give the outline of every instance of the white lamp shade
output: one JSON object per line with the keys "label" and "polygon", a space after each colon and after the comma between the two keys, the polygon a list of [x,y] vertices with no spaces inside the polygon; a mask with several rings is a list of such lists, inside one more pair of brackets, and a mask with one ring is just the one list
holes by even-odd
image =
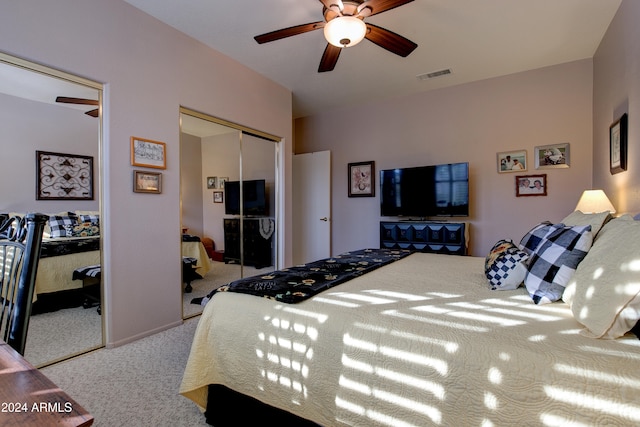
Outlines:
{"label": "white lamp shade", "polygon": [[606,195],[603,190],[585,190],[583,193],[577,205],[575,210],[578,210],[584,213],[597,213],[606,212],[615,213],[616,211],[614,207]]}
{"label": "white lamp shade", "polygon": [[361,19],[351,16],[341,16],[330,20],[324,27],[324,34],[327,41],[331,44],[337,47],[350,47],[355,45],[362,41],[366,33],[366,25]]}

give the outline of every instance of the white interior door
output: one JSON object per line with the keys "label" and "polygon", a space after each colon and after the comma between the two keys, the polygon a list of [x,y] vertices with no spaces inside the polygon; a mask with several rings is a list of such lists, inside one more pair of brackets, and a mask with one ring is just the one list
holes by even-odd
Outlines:
{"label": "white interior door", "polygon": [[322,151],[297,155],[293,155],[293,206],[294,210],[293,221],[293,261],[295,265],[325,258],[331,256],[330,240],[331,232],[331,206],[330,151]]}

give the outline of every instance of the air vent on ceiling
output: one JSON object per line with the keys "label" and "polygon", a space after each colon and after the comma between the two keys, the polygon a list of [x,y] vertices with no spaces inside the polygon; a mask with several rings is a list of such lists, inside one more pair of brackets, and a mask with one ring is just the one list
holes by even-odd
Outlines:
{"label": "air vent on ceiling", "polygon": [[448,69],[444,69],[427,73],[422,74],[415,76],[420,80],[425,80],[443,76],[447,75],[452,74],[452,70],[447,68]]}

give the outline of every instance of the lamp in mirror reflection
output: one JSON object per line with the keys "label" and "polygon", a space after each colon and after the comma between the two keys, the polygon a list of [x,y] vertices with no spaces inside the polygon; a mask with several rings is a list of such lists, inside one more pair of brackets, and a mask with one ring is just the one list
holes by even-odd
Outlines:
{"label": "lamp in mirror reflection", "polygon": [[597,213],[606,212],[615,213],[616,209],[606,195],[603,190],[585,190],[579,200],[575,210],[585,213]]}

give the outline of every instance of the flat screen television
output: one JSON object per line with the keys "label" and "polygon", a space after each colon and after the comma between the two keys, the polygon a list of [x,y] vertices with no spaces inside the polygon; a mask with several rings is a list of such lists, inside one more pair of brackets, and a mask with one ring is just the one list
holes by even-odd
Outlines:
{"label": "flat screen television", "polygon": [[380,170],[380,196],[381,216],[394,216],[424,218],[434,216],[469,216],[469,176],[468,163],[460,163]]}
{"label": "flat screen television", "polygon": [[[268,215],[266,191],[266,183],[263,178],[258,180],[248,180],[242,181],[243,215],[248,216],[264,216]],[[240,215],[240,181],[226,181],[224,187],[225,213],[229,215]]]}

